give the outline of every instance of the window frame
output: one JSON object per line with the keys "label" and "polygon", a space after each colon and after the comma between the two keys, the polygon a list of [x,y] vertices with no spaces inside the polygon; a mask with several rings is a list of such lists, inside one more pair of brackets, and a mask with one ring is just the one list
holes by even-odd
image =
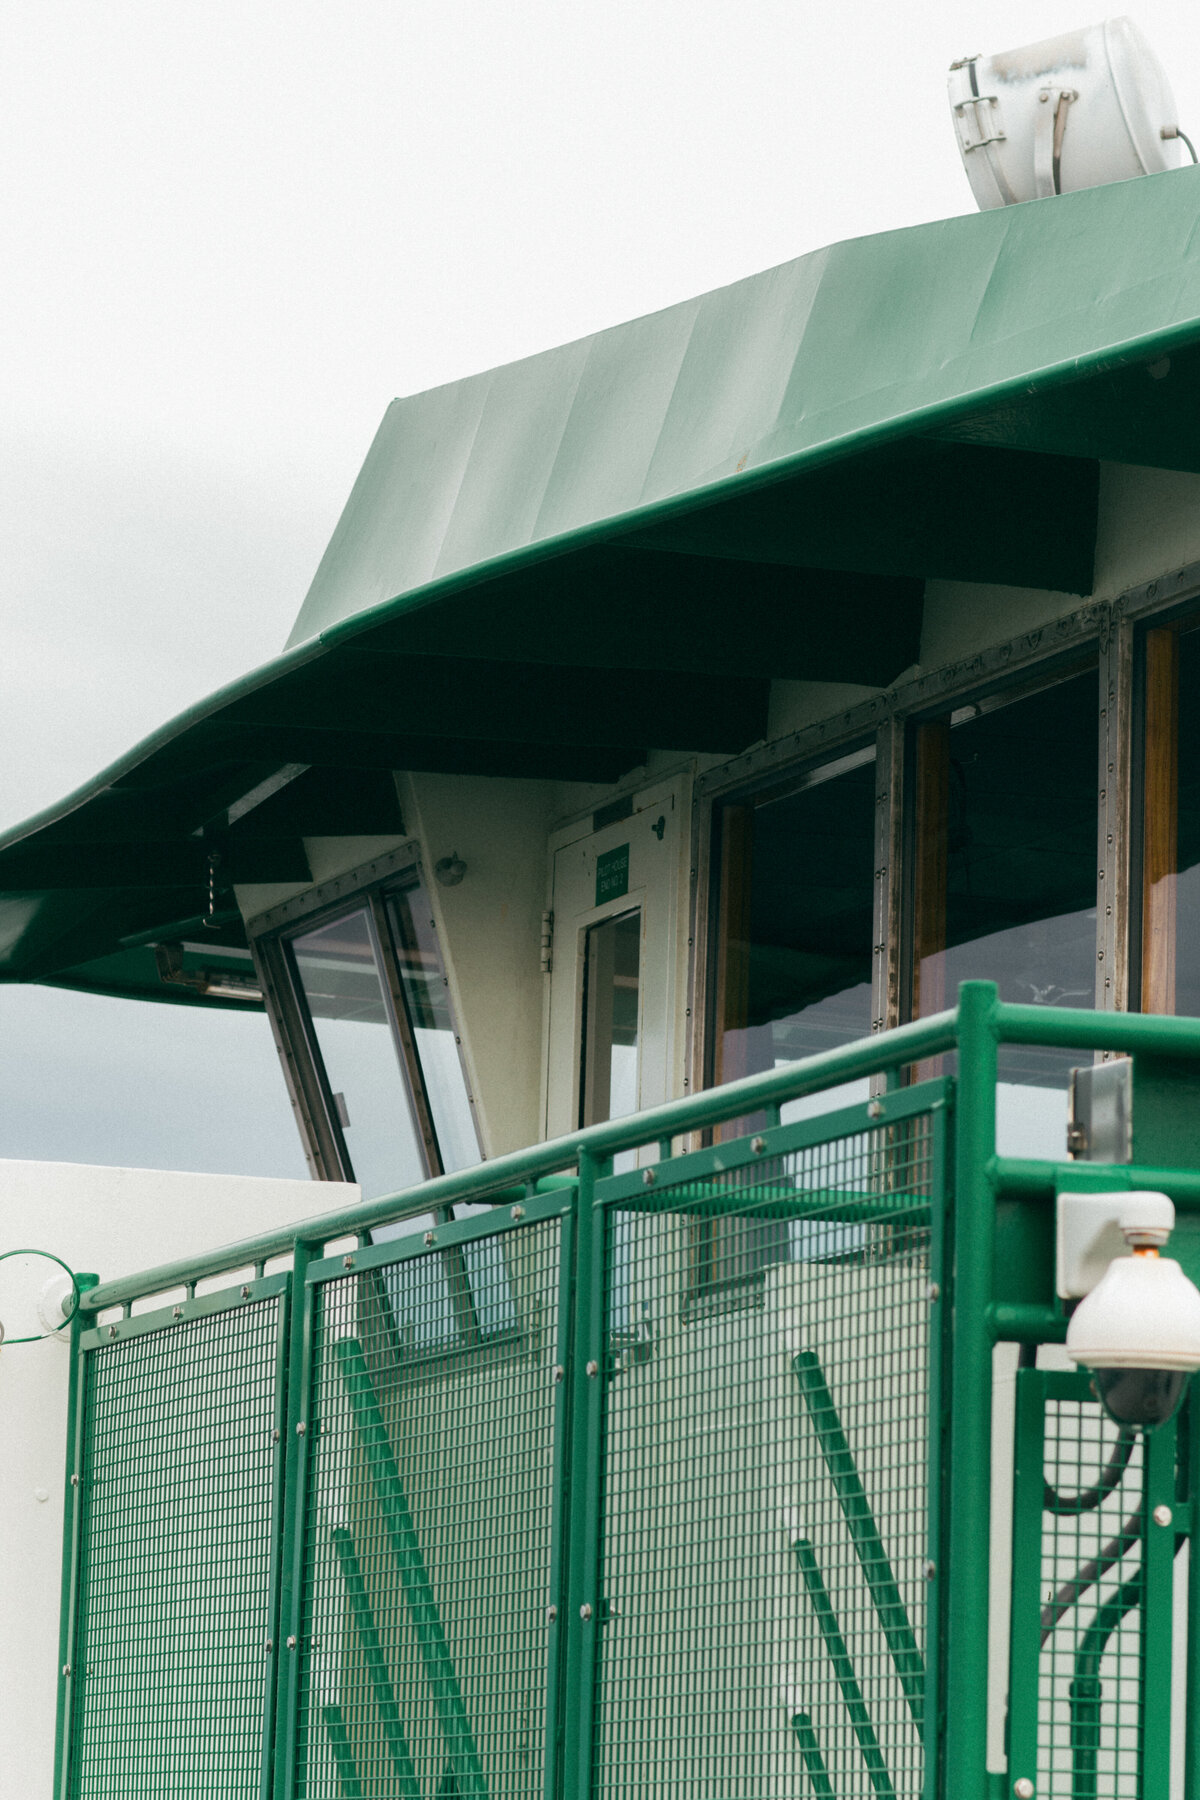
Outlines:
{"label": "window frame", "polygon": [[[429,894],[416,844],[408,842],[390,853],[304,892],[247,922],[247,935],[262,982],[264,999],[312,1172],[317,1179],[353,1182],[356,1177],[291,947],[296,938],[354,912],[364,912],[381,977],[388,1024],[407,1094],[425,1180],[445,1172],[426,1081],[419,1057],[387,910],[390,895],[415,890]],[[448,1001],[466,1097],[473,1118],[480,1161],[484,1159],[476,1102],[462,1048],[462,1030],[449,992]],[[445,972],[448,964],[435,920],[431,920]]]}
{"label": "window frame", "polygon": [[[1093,672],[1103,679],[1103,662],[1086,642],[1070,653],[1047,655],[1041,662],[1020,670],[1008,679],[994,680],[947,696],[950,703],[911,712],[905,718],[904,778],[902,804],[901,927],[898,946],[900,1009],[898,1024],[924,1015],[916,1011],[918,966],[917,937],[920,925],[920,884],[923,862],[918,833],[921,773],[918,743],[921,728],[945,721],[952,732],[956,724],[969,722],[961,714],[979,717],[1001,710]],[[1097,940],[1102,930],[1103,876],[1096,874]],[[1091,1007],[1082,1010],[1101,1010],[1098,986]],[[943,1005],[953,1005],[953,996],[945,995]]]}
{"label": "window frame", "polygon": [[1151,635],[1169,633],[1175,641],[1174,697],[1172,727],[1174,735],[1171,774],[1175,804],[1178,808],[1179,727],[1181,714],[1178,659],[1180,638],[1200,630],[1200,594],[1190,593],[1181,602],[1146,610],[1128,621],[1131,737],[1129,792],[1127,804],[1129,848],[1128,889],[1128,961],[1127,984],[1129,1010],[1143,1011],[1147,984],[1147,918],[1148,904],[1147,791],[1151,779],[1164,773],[1161,766],[1152,773],[1149,745],[1153,707],[1149,690],[1151,679]]}
{"label": "window frame", "polygon": [[705,1087],[710,1058],[716,903],[713,808],[740,788],[787,785],[816,765],[833,761],[872,737],[876,746],[876,837],[872,1030],[892,1028],[908,1016],[910,932],[912,724],[969,703],[982,695],[1039,685],[1095,656],[1097,673],[1097,1010],[1126,1010],[1131,1004],[1132,911],[1141,898],[1133,893],[1134,780],[1135,641],[1142,627],[1200,607],[1200,560],[1167,577],[1150,580],[1107,600],[1087,600],[1055,620],[993,643],[954,663],[915,671],[887,690],[697,774],[692,824],[692,913],[687,1090]]}
{"label": "window frame", "polygon": [[[878,744],[860,735],[859,739],[823,757],[809,758],[787,770],[781,778],[779,771],[720,789],[708,796],[706,806],[707,877],[709,889],[705,911],[706,939],[703,962],[710,973],[702,994],[693,999],[693,1016],[701,1018],[697,1038],[704,1056],[699,1069],[699,1087],[714,1086],[713,1075],[719,1044],[717,1017],[724,967],[722,899],[726,870],[719,819],[725,809],[775,803],[826,784],[869,764],[876,764],[876,812],[879,804]],[[872,1018],[874,1022],[877,1009],[873,983]],[[872,955],[873,974],[877,957]]]}

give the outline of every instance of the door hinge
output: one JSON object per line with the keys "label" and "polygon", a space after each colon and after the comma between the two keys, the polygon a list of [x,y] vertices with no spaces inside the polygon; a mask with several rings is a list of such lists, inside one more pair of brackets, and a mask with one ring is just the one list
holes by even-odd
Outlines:
{"label": "door hinge", "polygon": [[540,947],[540,968],[543,975],[551,973],[552,968],[553,948],[554,915],[552,910],[545,910],[542,915]]}

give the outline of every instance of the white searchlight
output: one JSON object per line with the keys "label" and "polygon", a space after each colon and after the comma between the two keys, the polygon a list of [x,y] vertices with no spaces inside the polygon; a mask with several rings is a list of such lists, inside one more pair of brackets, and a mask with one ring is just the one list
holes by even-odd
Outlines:
{"label": "white searchlight", "polygon": [[988,56],[968,56],[950,65],[949,99],[960,152],[977,205],[985,210],[1172,170],[1195,154],[1179,119],[1166,71],[1139,29],[1128,18],[1120,17],[1021,48]]}
{"label": "white searchlight", "polygon": [[1133,1190],[1123,1195],[1088,1196],[1089,1201],[1119,1201],[1117,1224],[1132,1254],[1115,1256],[1100,1280],[1079,1304],[1069,1323],[1066,1342],[1068,1356],[1093,1374],[1095,1390],[1110,1417],[1119,1424],[1152,1428],[1169,1420],[1177,1408],[1191,1373],[1200,1367],[1200,1292],[1177,1263],[1158,1254],[1174,1226],[1174,1205],[1165,1194]]}

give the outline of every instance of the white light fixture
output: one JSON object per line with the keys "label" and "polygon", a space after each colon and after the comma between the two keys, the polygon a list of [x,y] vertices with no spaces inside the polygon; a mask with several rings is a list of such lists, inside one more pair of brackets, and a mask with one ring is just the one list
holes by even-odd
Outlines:
{"label": "white light fixture", "polygon": [[[1068,1327],[1066,1346],[1070,1358],[1093,1373],[1097,1394],[1111,1417],[1119,1423],[1152,1427],[1168,1420],[1177,1408],[1190,1374],[1200,1367],[1200,1293],[1177,1263],[1158,1254],[1174,1226],[1174,1206],[1164,1193],[1134,1191],[1122,1195],[1118,1226],[1132,1254],[1115,1256],[1102,1278],[1075,1310]],[[1112,1203],[1114,1195],[1096,1195],[1095,1201]]]}
{"label": "white light fixture", "polygon": [[984,210],[1169,170],[1181,164],[1192,144],[1181,130],[1166,71],[1133,21],[1121,17],[1012,51],[964,58],[950,66],[949,96],[960,152],[978,206]]}

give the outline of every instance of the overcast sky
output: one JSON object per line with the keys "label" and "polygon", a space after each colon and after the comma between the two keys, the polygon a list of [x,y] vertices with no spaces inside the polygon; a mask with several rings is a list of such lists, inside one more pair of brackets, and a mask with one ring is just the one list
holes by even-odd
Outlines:
{"label": "overcast sky", "polygon": [[[280,649],[388,401],[660,307],[831,242],[974,209],[946,111],[945,68],[956,55],[1012,47],[1095,19],[1081,4],[766,0],[508,0],[341,0],[86,0],[0,0],[0,456],[0,826],[59,798],[186,704]],[[0,989],[0,1154],[298,1173],[298,1150],[264,1021]],[[1200,30],[1184,0],[1147,0],[1132,13],[1170,69],[1184,129],[1200,129]]]}

